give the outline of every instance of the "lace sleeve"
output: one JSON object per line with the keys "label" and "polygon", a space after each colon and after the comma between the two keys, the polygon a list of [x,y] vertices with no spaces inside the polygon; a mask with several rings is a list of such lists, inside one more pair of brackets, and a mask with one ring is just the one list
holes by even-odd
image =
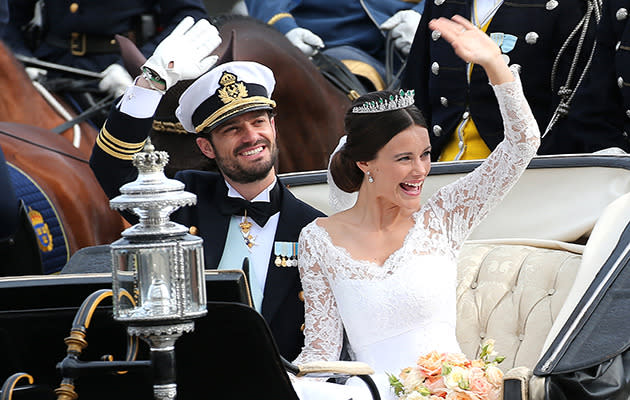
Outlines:
{"label": "lace sleeve", "polygon": [[338,361],[343,342],[343,326],[325,269],[322,248],[313,242],[319,240],[311,229],[311,225],[307,225],[301,233],[298,246],[300,254],[298,263],[304,292],[305,310],[305,344],[301,352],[294,362],[298,364],[315,361]]}
{"label": "lace sleeve", "polygon": [[476,170],[438,191],[434,200],[434,211],[445,227],[453,249],[458,249],[474,227],[485,218],[491,209],[501,201],[518,180],[535,154],[540,143],[540,132],[523,92],[517,69],[513,65],[511,69],[514,76],[514,81],[492,86],[499,104],[504,126],[504,139],[482,164]]}

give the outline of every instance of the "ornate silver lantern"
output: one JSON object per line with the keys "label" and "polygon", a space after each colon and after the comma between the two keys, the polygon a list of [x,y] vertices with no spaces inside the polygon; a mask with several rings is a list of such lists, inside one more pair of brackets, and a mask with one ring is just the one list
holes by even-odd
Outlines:
{"label": "ornate silver lantern", "polygon": [[143,151],[134,155],[133,163],[139,172],[137,179],[120,187],[121,195],[111,200],[110,205],[113,209],[133,211],[139,218],[139,223],[122,232],[122,238],[111,244],[112,264],[114,319],[127,324],[129,335],[137,336],[149,343],[154,374],[154,392],[156,399],[174,399],[176,394],[174,343],[181,335],[194,329],[193,319],[206,315],[206,299],[202,239],[188,234],[188,228],[169,220],[170,214],[182,206],[190,206],[196,204],[196,196],[184,190],[184,183],[165,177],[163,170],[168,161],[168,153],[161,151],[155,151],[149,140]]}

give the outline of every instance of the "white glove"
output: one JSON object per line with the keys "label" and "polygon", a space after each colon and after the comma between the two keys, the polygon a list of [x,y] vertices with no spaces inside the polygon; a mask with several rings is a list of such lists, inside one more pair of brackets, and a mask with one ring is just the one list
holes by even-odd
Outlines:
{"label": "white glove", "polygon": [[394,45],[402,54],[406,56],[409,54],[413,40],[421,18],[421,14],[413,10],[402,10],[399,11],[383,23],[380,28],[384,30],[391,30],[391,35],[394,40]]}
{"label": "white glove", "polygon": [[111,64],[102,72],[103,76],[99,83],[99,89],[117,97],[121,96],[125,91],[127,87],[133,84],[133,80],[129,73],[125,69],[125,68],[118,64]]}
{"label": "white glove", "polygon": [[205,19],[201,19],[195,23],[193,17],[187,16],[177,26],[156,48],[153,54],[142,67],[152,69],[165,83],[165,90],[169,89],[180,80],[194,79],[200,76],[212,67],[218,59],[217,55],[209,56],[221,44],[221,39],[216,28]]}
{"label": "white glove", "polygon": [[25,67],[25,70],[31,81],[37,81],[46,77],[48,71],[44,69],[35,67]]}
{"label": "white glove", "polygon": [[318,50],[324,47],[324,43],[322,39],[318,36],[309,30],[302,28],[293,28],[293,29],[286,33],[286,37],[292,44],[300,49],[306,56],[310,57],[317,53]]}

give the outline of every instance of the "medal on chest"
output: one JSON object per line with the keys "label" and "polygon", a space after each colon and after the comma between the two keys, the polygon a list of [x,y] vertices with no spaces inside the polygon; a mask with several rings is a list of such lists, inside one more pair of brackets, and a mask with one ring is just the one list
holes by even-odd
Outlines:
{"label": "medal on chest", "polygon": [[247,218],[247,210],[245,210],[244,215],[242,221],[239,225],[241,233],[245,242],[245,244],[250,252],[252,251],[252,246],[256,245],[255,238],[250,231],[252,224]]}
{"label": "medal on chest", "polygon": [[274,264],[278,267],[295,267],[298,265],[297,254],[298,242],[274,242],[274,249],[275,259]]}

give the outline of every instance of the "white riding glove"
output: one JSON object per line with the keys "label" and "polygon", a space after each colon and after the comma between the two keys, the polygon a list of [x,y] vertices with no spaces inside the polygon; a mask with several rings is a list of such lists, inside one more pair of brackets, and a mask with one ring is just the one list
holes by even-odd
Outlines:
{"label": "white riding glove", "polygon": [[193,17],[187,16],[177,26],[156,48],[152,56],[143,64],[142,68],[148,68],[156,73],[165,82],[165,90],[169,89],[179,81],[197,78],[210,69],[218,59],[218,55],[209,56],[221,43],[221,39],[216,28],[205,19],[201,19],[195,23]]}
{"label": "white riding glove", "polygon": [[409,54],[413,40],[422,15],[414,10],[400,10],[382,24],[380,26],[381,29],[391,31],[391,35],[394,40],[394,45],[402,54],[406,56]]}
{"label": "white riding glove", "polygon": [[117,97],[121,96],[125,91],[127,87],[133,84],[133,79],[127,71],[119,64],[111,64],[101,73],[104,75],[101,79],[98,86],[101,91],[104,91]]}
{"label": "white riding glove", "polygon": [[46,77],[48,71],[44,69],[35,67],[25,67],[25,70],[31,81],[37,81]]}
{"label": "white riding glove", "polygon": [[323,40],[318,36],[309,30],[303,28],[294,28],[287,32],[285,36],[292,44],[298,48],[308,57],[312,56],[317,53],[317,51],[325,46]]}

